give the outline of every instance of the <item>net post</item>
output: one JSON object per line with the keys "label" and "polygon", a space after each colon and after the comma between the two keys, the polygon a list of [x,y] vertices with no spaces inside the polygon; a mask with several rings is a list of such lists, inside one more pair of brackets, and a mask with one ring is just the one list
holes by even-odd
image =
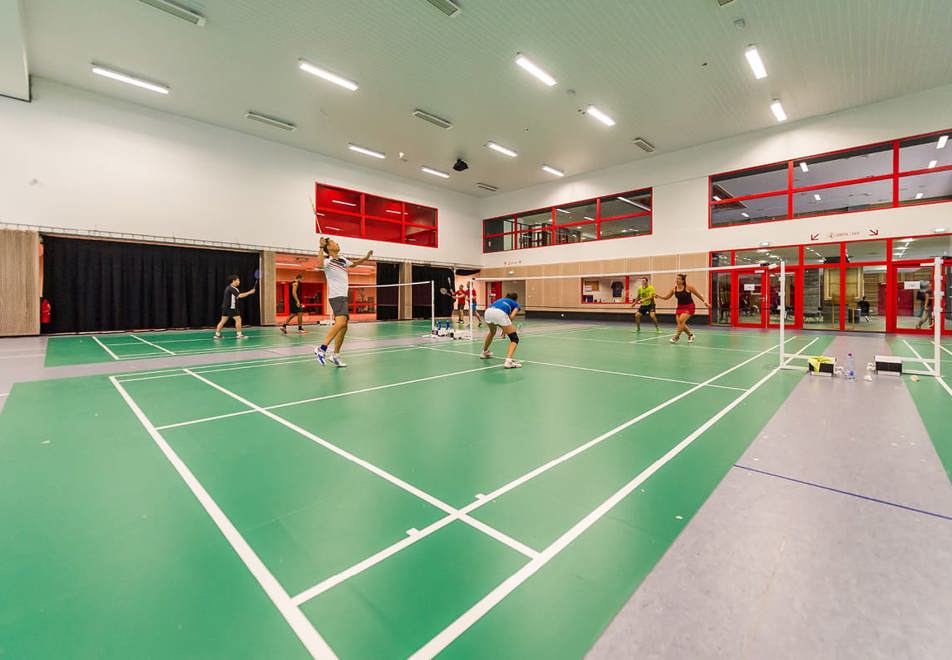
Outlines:
{"label": "net post", "polygon": [[934,369],[936,378],[941,378],[941,328],[943,317],[943,312],[944,292],[941,287],[942,257],[935,257],[934,264],[933,302],[934,330]]}
{"label": "net post", "polygon": [[471,279],[468,283],[468,301],[469,323],[470,340],[475,337],[473,324],[474,314],[473,310],[476,300],[476,290],[474,282]]}
{"label": "net post", "polygon": [[779,287],[779,337],[779,368],[784,368],[785,346],[785,309],[786,305],[785,292],[785,279],[786,273],[785,260],[780,260]]}
{"label": "net post", "polygon": [[436,329],[435,322],[435,280],[430,280],[431,298],[431,332]]}

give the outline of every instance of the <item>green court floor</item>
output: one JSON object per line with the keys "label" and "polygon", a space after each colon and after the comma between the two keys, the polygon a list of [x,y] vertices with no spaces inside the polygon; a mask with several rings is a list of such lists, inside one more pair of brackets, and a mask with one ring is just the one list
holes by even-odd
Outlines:
{"label": "green court floor", "polygon": [[[519,352],[524,368],[505,371],[500,359],[480,360],[477,343],[444,341],[383,349],[348,349],[348,369],[323,368],[307,356],[15,384],[0,420],[0,523],[9,530],[0,553],[0,593],[16,596],[0,599],[0,656],[15,658],[263,658],[344,657],[573,658],[582,657],[801,378],[800,372],[777,370],[776,333],[700,331],[694,345],[620,327],[566,330],[525,333]],[[787,353],[820,354],[832,337],[792,333]]]}
{"label": "green court floor", "polygon": [[[214,330],[184,331],[169,331],[56,336],[49,338],[45,363],[46,367],[179,356],[198,355],[277,348],[317,343],[327,332],[327,327],[312,325],[306,327],[307,334],[299,335],[293,325],[286,336],[275,327],[250,327],[245,330],[246,339],[238,340],[233,327],[224,328],[222,339],[213,339]],[[417,337],[430,332],[430,321],[407,321],[403,322],[352,323],[347,340],[352,347],[366,341]]]}

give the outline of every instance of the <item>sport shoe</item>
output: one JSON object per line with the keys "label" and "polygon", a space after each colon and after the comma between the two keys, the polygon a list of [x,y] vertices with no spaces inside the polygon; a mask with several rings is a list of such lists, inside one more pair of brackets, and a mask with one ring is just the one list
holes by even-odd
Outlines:
{"label": "sport shoe", "polygon": [[660,328],[656,328],[656,333],[658,334],[662,334],[662,330]]}
{"label": "sport shoe", "polygon": [[480,355],[481,360],[482,359],[488,359],[492,357],[492,353],[489,351],[482,351]]}
{"label": "sport shoe", "polygon": [[314,350],[314,354],[321,365],[324,366],[326,362],[326,353],[321,347],[316,347]]}
{"label": "sport shoe", "polygon": [[248,336],[242,333],[238,333],[236,336],[237,339],[246,339],[247,337]]}
{"label": "sport shoe", "polygon": [[670,339],[670,343],[674,344],[678,342],[678,338],[677,337],[673,337]]}
{"label": "sport shoe", "polygon": [[337,367],[345,367],[347,366],[338,355],[332,355],[329,360]]}
{"label": "sport shoe", "polygon": [[641,329],[640,328],[636,328],[634,331],[637,333],[640,333],[641,331]]}
{"label": "sport shoe", "polygon": [[515,368],[521,368],[521,363],[515,360],[507,359],[504,364],[504,368],[508,369]]}
{"label": "sport shoe", "polygon": [[222,337],[223,336],[219,333],[215,333],[213,337],[215,339],[221,339]]}
{"label": "sport shoe", "polygon": [[688,343],[693,343],[695,340],[695,335],[693,334],[691,335],[690,335],[688,339]]}
{"label": "sport shoe", "polygon": [[287,334],[287,328],[286,326],[282,326],[281,325],[280,330],[283,334]]}
{"label": "sport shoe", "polygon": [[298,328],[297,333],[298,334],[305,334],[308,332],[302,328]]}

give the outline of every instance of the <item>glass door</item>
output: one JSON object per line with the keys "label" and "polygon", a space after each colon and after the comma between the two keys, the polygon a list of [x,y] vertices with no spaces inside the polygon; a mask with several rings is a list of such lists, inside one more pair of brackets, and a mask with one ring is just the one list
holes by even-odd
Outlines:
{"label": "glass door", "polygon": [[934,320],[933,310],[934,306],[933,271],[932,266],[920,266],[917,262],[904,265],[895,265],[893,270],[894,292],[893,319],[894,327],[896,332],[927,333],[932,331]]}
{"label": "glass door", "polygon": [[711,314],[710,321],[712,325],[717,325],[728,326],[731,324],[732,294],[733,287],[732,276],[731,272],[716,272],[712,274],[711,283]]}
{"label": "glass door", "polygon": [[[798,292],[797,281],[798,271],[785,273],[784,290],[786,312],[785,317],[785,328],[801,328],[802,322],[799,317],[797,299]],[[770,274],[769,303],[769,327],[779,327],[780,309],[780,273],[773,270]]]}
{"label": "glass door", "polygon": [[766,327],[766,311],[764,302],[765,276],[764,271],[735,271],[736,283],[733,287],[734,326],[761,328]]}
{"label": "glass door", "polygon": [[839,266],[825,268],[807,268],[803,270],[802,281],[802,323],[804,328],[811,329],[840,329],[841,312],[840,307],[840,273]]}

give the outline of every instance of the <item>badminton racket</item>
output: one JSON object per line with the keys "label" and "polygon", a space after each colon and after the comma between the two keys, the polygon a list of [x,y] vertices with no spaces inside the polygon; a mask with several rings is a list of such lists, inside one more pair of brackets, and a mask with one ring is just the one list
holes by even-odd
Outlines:
{"label": "badminton racket", "polygon": [[254,286],[255,290],[260,292],[259,288],[260,284],[261,271],[260,269],[256,269],[254,273],[255,280],[255,284]]}
{"label": "badminton racket", "polygon": [[312,209],[317,230],[319,236],[323,234],[323,231],[319,220],[320,214],[317,212],[315,202],[308,196],[308,202]]}

